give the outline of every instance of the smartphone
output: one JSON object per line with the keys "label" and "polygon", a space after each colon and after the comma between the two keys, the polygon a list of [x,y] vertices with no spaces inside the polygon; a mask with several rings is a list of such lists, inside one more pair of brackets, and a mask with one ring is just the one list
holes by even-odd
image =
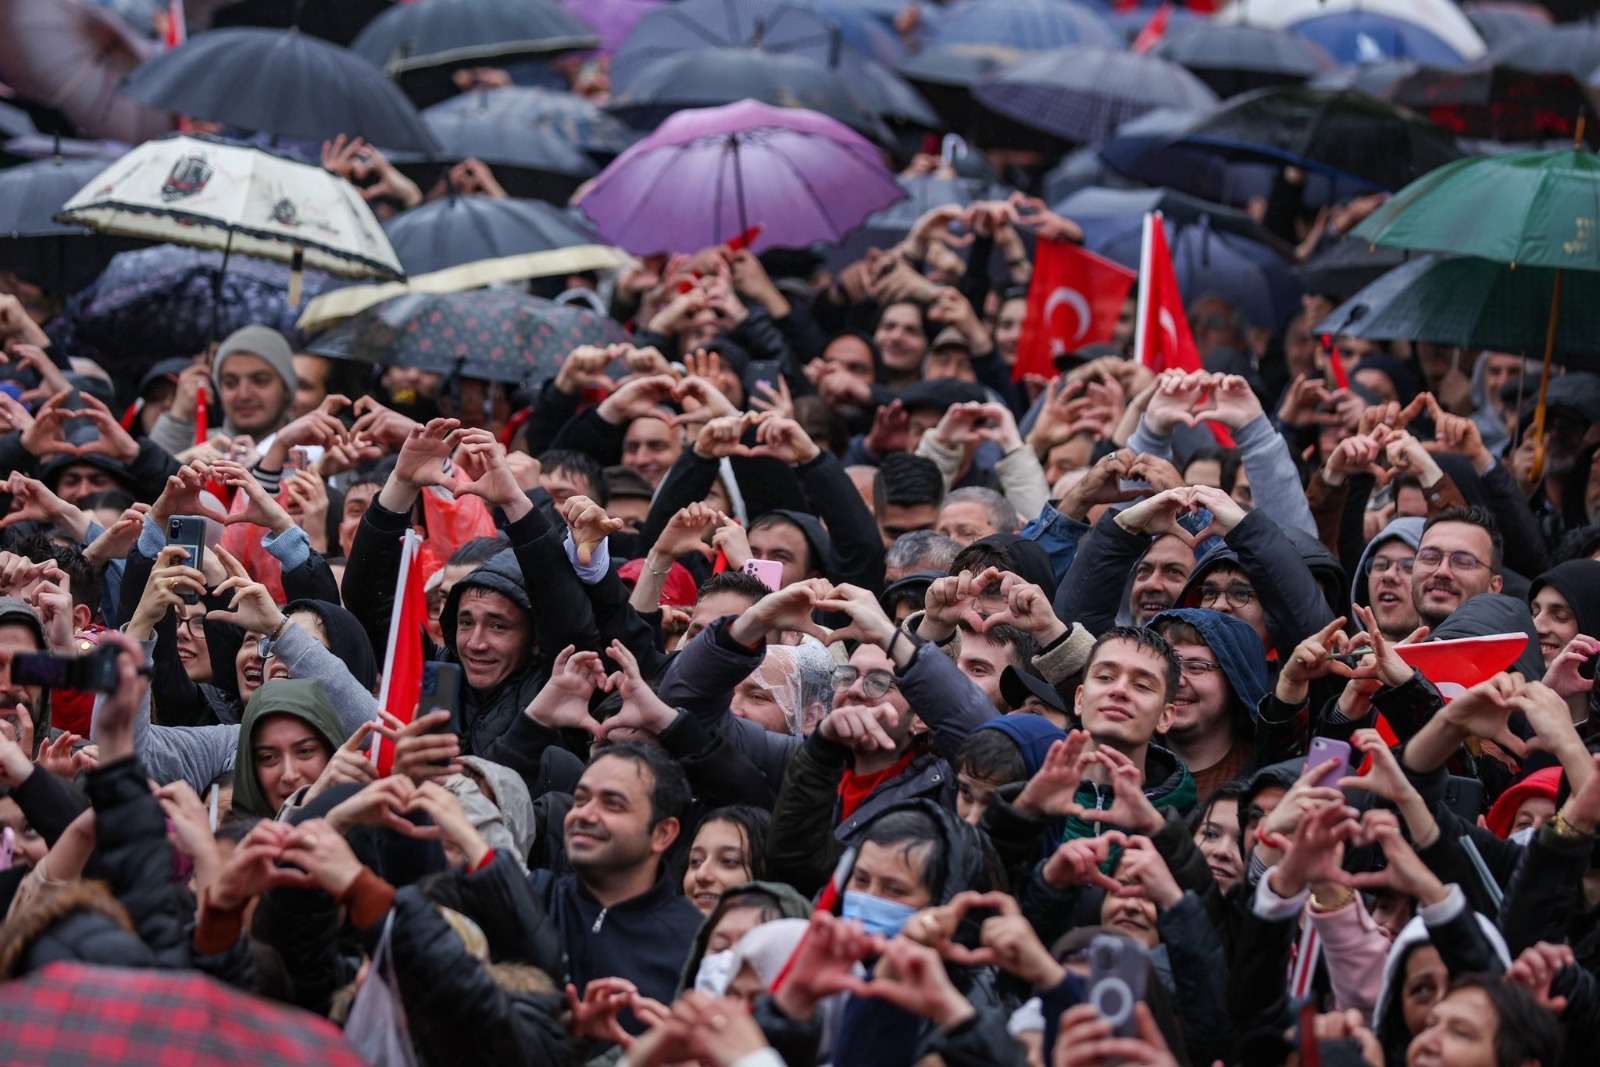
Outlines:
{"label": "smartphone", "polygon": [[[215,548],[220,540],[220,524],[203,516],[175,515],[169,519],[167,534],[167,544],[180,546],[188,549],[188,565],[202,572],[206,546]],[[196,603],[199,597],[192,592],[185,591],[181,596],[186,603]],[[213,525],[217,527],[216,532],[212,530]]]}
{"label": "smartphone", "polygon": [[765,397],[757,388],[757,383],[764,382],[775,390],[782,375],[782,363],[778,360],[752,360],[747,366],[742,377],[747,397]]}
{"label": "smartphone", "polygon": [[1115,1037],[1129,1038],[1137,1036],[1137,1026],[1133,1008],[1144,996],[1149,965],[1144,949],[1121,937],[1099,935],[1092,940],[1088,950],[1090,969],[1088,985],[1088,1000],[1096,1009],[1101,1018],[1112,1025]]}
{"label": "smartphone", "polygon": [[[425,714],[437,709],[446,709],[452,713],[452,723],[459,714],[462,674],[460,666],[452,663],[428,662],[423,665],[418,714]],[[451,727],[446,723],[439,732],[448,732]]]}
{"label": "smartphone", "polygon": [[312,465],[309,450],[302,447],[291,447],[285,459],[284,471],[305,471],[310,469]]}
{"label": "smartphone", "polygon": [[1469,824],[1476,825],[1478,817],[1483,814],[1484,784],[1478,779],[1464,776],[1448,775],[1442,799],[1445,806]]}
{"label": "smartphone", "polygon": [[745,573],[755,577],[773,591],[778,591],[782,586],[783,563],[776,561],[751,558],[746,562],[743,569]]}
{"label": "smartphone", "polygon": [[1319,784],[1328,787],[1336,787],[1339,780],[1349,774],[1351,747],[1348,742],[1316,737],[1312,737],[1306,761],[1306,766],[1313,767],[1326,763],[1331,759],[1337,761],[1334,767],[1321,777]]}

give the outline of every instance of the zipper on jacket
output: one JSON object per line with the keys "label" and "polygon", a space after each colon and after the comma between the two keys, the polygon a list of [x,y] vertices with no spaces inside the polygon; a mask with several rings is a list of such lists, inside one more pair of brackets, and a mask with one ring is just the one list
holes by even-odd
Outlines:
{"label": "zipper on jacket", "polygon": [[591,928],[591,934],[599,934],[609,910],[609,907],[603,907]]}

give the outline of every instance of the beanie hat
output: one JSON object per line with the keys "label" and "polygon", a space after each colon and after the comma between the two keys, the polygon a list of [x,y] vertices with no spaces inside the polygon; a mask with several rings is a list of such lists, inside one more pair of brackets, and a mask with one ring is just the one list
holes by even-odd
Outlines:
{"label": "beanie hat", "polygon": [[228,358],[237,354],[255,355],[266,361],[279,376],[292,397],[298,381],[293,364],[293,350],[286,338],[276,330],[264,325],[256,324],[241,328],[227,337],[219,347],[214,363],[214,373],[219,376]]}
{"label": "beanie hat", "polygon": [[1557,800],[1562,770],[1559,766],[1551,766],[1535,771],[1502,793],[1492,806],[1485,820],[1487,828],[1503,840],[1509,837],[1518,810],[1525,801],[1538,797],[1543,797],[1553,802]]}

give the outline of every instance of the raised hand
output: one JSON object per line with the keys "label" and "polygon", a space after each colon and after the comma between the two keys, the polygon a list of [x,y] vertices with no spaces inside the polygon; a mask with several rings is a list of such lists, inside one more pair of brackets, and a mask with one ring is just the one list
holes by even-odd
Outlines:
{"label": "raised hand", "polygon": [[817,728],[822,737],[858,752],[894,752],[898,744],[889,732],[899,726],[902,714],[891,704],[881,703],[873,706],[847,705],[831,710],[821,721]]}
{"label": "raised hand", "polygon": [[733,456],[747,456],[751,454],[751,447],[743,444],[743,436],[748,429],[758,426],[769,417],[760,412],[746,412],[741,414],[721,416],[710,420],[701,428],[694,445],[695,454],[705,459],[716,460]]}
{"label": "raised hand", "polygon": [[580,998],[575,985],[567,983],[565,991],[569,1013],[568,1030],[575,1039],[616,1044],[631,1050],[636,1040],[622,1028],[618,1018],[619,1014],[630,1007],[634,998],[638,996],[638,988],[631,982],[619,976],[597,977],[588,982]]}
{"label": "raised hand", "polygon": [[1117,895],[1127,895],[1127,887],[1104,873],[1102,868],[1109,861],[1111,848],[1124,846],[1128,840],[1121,831],[1112,830],[1091,838],[1078,838],[1063,843],[1045,860],[1040,869],[1040,876],[1046,884],[1059,889],[1075,887],[1097,887]]}
{"label": "raised hand", "polygon": [[427,814],[434,824],[430,827],[419,827],[403,820],[409,829],[401,832],[414,836],[440,839],[451,859],[455,863],[458,853],[461,866],[469,871],[477,868],[490,851],[490,847],[475,827],[457,796],[436,782],[428,781],[416,786],[406,806],[407,811]]}
{"label": "raised hand", "polygon": [[882,949],[884,939],[867,934],[859,923],[841,919],[825,911],[812,912],[809,926],[789,964],[787,976],[773,991],[775,1001],[787,1017],[798,1022],[810,1021],[820,1000],[841,992],[859,993],[866,983],[854,974],[855,964]]}
{"label": "raised hand", "polygon": [[364,868],[343,837],[325,819],[312,819],[294,826],[284,843],[281,854],[284,860],[305,872],[314,883],[336,898],[343,896]]}
{"label": "raised hand", "polygon": [[705,540],[706,535],[716,524],[728,522],[727,516],[706,504],[697,501],[681,509],[668,521],[651,550],[653,556],[659,557],[658,562],[669,563],[696,552],[708,560],[716,552]]}
{"label": "raised hand", "polygon": [[1077,807],[1074,797],[1087,772],[1088,767],[1097,762],[1087,732],[1075,729],[1064,739],[1053,742],[1039,768],[1013,801],[1014,807],[1022,814],[1036,818],[1058,818],[1066,816]]}
{"label": "raised hand", "polygon": [[1359,889],[1388,889],[1413,898],[1421,905],[1435,904],[1446,898],[1447,889],[1435,874],[1417,855],[1402,833],[1398,819],[1392,811],[1368,810],[1362,817],[1359,835],[1355,839],[1364,844],[1377,844],[1385,854],[1387,865],[1380,871],[1346,875],[1341,871],[1333,880],[1344,880],[1346,884]]}
{"label": "raised hand", "polygon": [[284,865],[279,861],[287,857],[288,842],[296,835],[297,828],[285,823],[263,820],[255,825],[235,849],[205,894],[205,905],[225,911],[239,911],[256,897],[276,888],[312,888],[318,883],[301,867]]}
{"label": "raised hand", "polygon": [[663,701],[643,678],[637,661],[632,653],[621,641],[613,640],[607,650],[607,656],[621,668],[607,679],[607,687],[622,696],[622,708],[600,725],[596,736],[603,741],[609,739],[612,733],[620,729],[629,728],[658,736],[677,719],[677,711]]}
{"label": "raised hand", "polygon": [[976,1015],[976,1010],[950,980],[939,952],[901,935],[890,940],[872,981],[860,990],[858,995],[884,1000],[912,1013],[929,1019],[945,1031],[951,1031]]}
{"label": "raised hand", "polygon": [[1203,371],[1188,373],[1173,370],[1164,372],[1160,377],[1158,385],[1145,410],[1143,420],[1150,432],[1158,436],[1169,436],[1178,424],[1196,426],[1201,419],[1197,412],[1205,396],[1213,388],[1213,375]]}
{"label": "raised hand", "polygon": [[1143,792],[1143,770],[1124,754],[1108,747],[1101,747],[1093,755],[1094,759],[1109,769],[1113,791],[1113,802],[1110,807],[1102,809],[1085,809],[1074,803],[1068,813],[1090,821],[1114,825],[1132,833],[1150,836],[1158,832],[1164,823],[1164,817]]}
{"label": "raised hand", "polygon": [[502,510],[509,521],[516,522],[532,510],[532,504],[511,470],[504,447],[487,430],[468,430],[461,437],[456,454],[458,465],[470,480],[453,487],[454,497],[475,496]]}
{"label": "raised hand", "polygon": [[781,630],[805,633],[826,640],[828,632],[812,620],[810,613],[833,595],[834,587],[824,579],[807,579],[768,594],[749,608],[730,625],[729,636],[749,646],[764,641],[769,633]]}
{"label": "raised hand", "polygon": [[820,449],[800,425],[791,418],[772,416],[767,418],[757,426],[756,437],[757,445],[749,450],[749,455],[770,457],[791,465],[802,465],[812,462],[820,455]]}
{"label": "raised hand", "polygon": [[1294,897],[1306,886],[1322,882],[1351,884],[1350,877],[1341,868],[1345,842],[1356,838],[1359,829],[1355,810],[1346,806],[1341,800],[1324,802],[1309,809],[1296,825],[1291,840],[1276,842],[1274,846],[1282,851],[1282,857],[1269,873],[1272,890],[1282,897]]}
{"label": "raised hand", "polygon": [[1065,970],[1040,940],[1031,923],[1023,916],[1016,900],[1007,894],[989,893],[989,906],[998,913],[983,920],[980,932],[981,945],[988,950],[995,965],[1039,990],[1053,989],[1064,978]]}
{"label": "raised hand", "polygon": [[[364,749],[369,738],[375,731],[393,741],[395,735],[393,729],[384,729],[376,722],[370,720],[362,723],[352,735],[336,750],[322,773],[308,790],[305,799],[307,803],[333,786],[345,783],[366,784],[377,780],[377,771]],[[401,724],[389,716],[389,720],[396,728]]]}
{"label": "raised hand", "polygon": [[13,472],[4,487],[13,496],[13,510],[0,518],[0,529],[25,521],[45,523],[58,527],[81,542],[88,530],[89,516],[74,505],[66,503],[37,479],[27,477],[19,472]]}
{"label": "raised hand", "polygon": [[624,520],[609,517],[603,508],[587,497],[579,495],[568,499],[562,510],[580,564],[587,565],[591,563],[594,554],[609,535],[623,529]]}
{"label": "raised hand", "polygon": [[1094,1004],[1077,1004],[1062,1014],[1051,1067],[1119,1067],[1124,1064],[1142,1067],[1177,1067],[1177,1063],[1148,1006],[1141,1001],[1132,1005],[1138,1037],[1129,1038],[1115,1037],[1111,1023],[1102,1017]]}
{"label": "raised hand", "polygon": [[1141,835],[1130,837],[1122,854],[1119,870],[1122,878],[1131,886],[1138,886],[1143,896],[1164,911],[1176,906],[1181,900],[1184,892],[1177,882],[1168,864],[1148,837]]}
{"label": "raised hand", "polygon": [[464,434],[459,420],[442,418],[432,420],[424,426],[413,425],[400,450],[391,480],[405,491],[407,498],[397,510],[405,510],[423,487],[438,486],[453,492],[457,482],[444,468]]}
{"label": "raised hand", "polygon": [[247,502],[244,509],[230,512],[224,521],[228,524],[249,523],[267,528],[276,534],[281,534],[295,525],[290,515],[260,484],[247,468],[232,460],[220,460],[211,467],[213,477],[228,489],[243,490]]}
{"label": "raised hand", "polygon": [[[817,602],[817,606],[825,610],[841,612],[851,618],[849,624],[823,637],[828,645],[850,640],[864,641],[889,651],[898,629],[883,611],[876,597],[869,590],[846,584],[834,586],[828,598]],[[907,662],[915,653],[915,643],[905,637],[900,648]],[[809,633],[822,629],[815,626]]]}
{"label": "raised hand", "polygon": [[578,652],[573,645],[569,645],[556,657],[550,677],[525,710],[525,714],[546,727],[584,730],[594,736],[601,736],[601,725],[589,713],[589,703],[596,689],[606,690],[607,676],[598,653],[588,651]]}
{"label": "raised hand", "polygon": [[1061,513],[1080,522],[1087,522],[1091,511],[1096,505],[1121,503],[1138,500],[1146,495],[1146,491],[1138,488],[1123,489],[1122,482],[1131,478],[1131,469],[1138,459],[1138,454],[1130,450],[1118,449],[1102,457],[1063,495],[1058,506]]}
{"label": "raised hand", "polygon": [[1245,378],[1237,375],[1217,375],[1213,377],[1212,408],[1199,413],[1201,420],[1218,423],[1236,431],[1241,429],[1263,414],[1262,406]]}
{"label": "raised hand", "polygon": [[452,714],[446,709],[433,709],[423,714],[420,710],[412,721],[393,731],[394,753],[392,774],[406,776],[418,784],[443,778],[462,772],[460,739],[454,732],[433,732],[449,725]]}
{"label": "raised hand", "polygon": [[215,588],[216,595],[234,592],[228,611],[211,611],[208,617],[215,622],[230,622],[243,628],[246,632],[267,635],[277,633],[285,618],[266,586],[252,579],[243,564],[219,546],[212,552],[222,563],[229,576]]}

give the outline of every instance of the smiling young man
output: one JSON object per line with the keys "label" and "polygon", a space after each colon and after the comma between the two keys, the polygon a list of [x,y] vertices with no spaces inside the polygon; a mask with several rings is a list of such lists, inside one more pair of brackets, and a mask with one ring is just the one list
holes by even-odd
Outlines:
{"label": "smiling young man", "polygon": [[1425,520],[1419,517],[1402,517],[1392,521],[1369,542],[1358,564],[1352,583],[1352,603],[1370,606],[1380,631],[1391,641],[1402,641],[1421,623],[1412,594],[1412,582],[1417,551]]}
{"label": "smiling young man", "polygon": [[1498,593],[1502,587],[1503,542],[1494,519],[1484,508],[1448,508],[1428,519],[1419,542],[1411,576],[1411,594],[1414,607],[1422,622],[1436,628],[1469,599],[1484,593]]}
{"label": "smiling young man", "polygon": [[1254,765],[1256,750],[1253,723],[1255,709],[1267,687],[1267,667],[1255,630],[1240,620],[1222,613],[1201,609],[1176,609],[1158,614],[1150,627],[1168,640],[1178,655],[1182,669],[1174,702],[1176,713],[1164,736],[1164,743],[1181,758],[1195,780],[1197,796],[1205,797],[1217,786],[1246,774]]}

